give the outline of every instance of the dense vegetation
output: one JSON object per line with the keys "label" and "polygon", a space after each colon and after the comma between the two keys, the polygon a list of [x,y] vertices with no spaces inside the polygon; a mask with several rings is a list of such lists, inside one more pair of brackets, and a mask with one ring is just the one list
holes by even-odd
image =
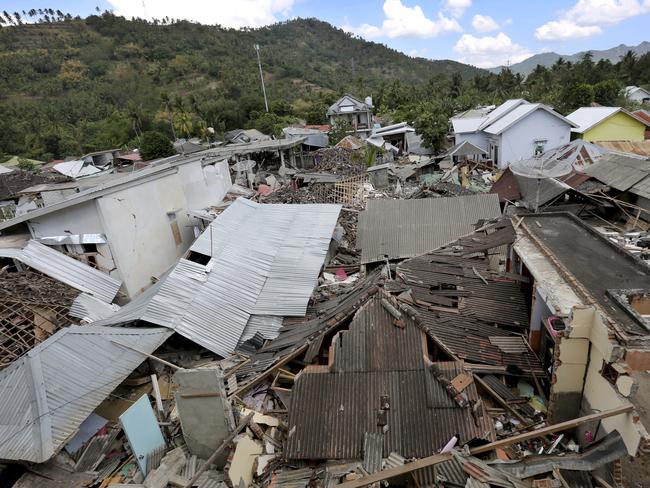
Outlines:
{"label": "dense vegetation", "polygon": [[[424,134],[427,142],[437,147],[443,143],[450,114],[480,104],[493,104],[515,96],[548,103],[565,112],[594,101],[604,104],[622,103],[618,92],[624,85],[650,83],[650,54],[637,58],[631,54],[615,65],[605,61],[594,64],[588,56],[576,64],[559,61],[550,69],[539,67],[526,79],[507,70],[494,74],[455,62],[414,59],[379,44],[366,42],[316,19],[299,19],[259,29],[236,30],[165,19],[158,21],[128,20],[105,12],[82,20],[49,9],[0,14],[0,153],[47,160],[113,147],[132,148],[142,145],[142,134],[156,130],[168,138],[197,136],[208,137],[210,126],[219,134],[234,128],[253,127],[265,132],[278,134],[281,127],[300,119],[310,123],[324,123],[326,107],[347,91],[360,97],[372,95],[379,114],[386,121],[408,121]],[[271,112],[265,113],[254,46],[259,44]],[[23,24],[25,16],[40,18],[37,23]]]}
{"label": "dense vegetation", "polygon": [[[298,118],[314,124],[323,122],[327,106],[347,90],[364,96],[377,90],[382,83],[398,79],[407,85],[420,84],[436,75],[459,73],[468,78],[480,70],[455,62],[414,59],[378,44],[357,39],[326,23],[311,19],[290,21],[259,29],[234,30],[185,22],[128,20],[108,13],[77,19],[55,14],[38,23],[7,26],[0,29],[0,152],[47,159],[112,147],[135,147],[142,132],[154,129],[173,137],[202,136],[212,126],[218,134],[233,128],[254,127],[267,133],[274,132]],[[271,112],[265,114],[254,44],[259,44]]]}

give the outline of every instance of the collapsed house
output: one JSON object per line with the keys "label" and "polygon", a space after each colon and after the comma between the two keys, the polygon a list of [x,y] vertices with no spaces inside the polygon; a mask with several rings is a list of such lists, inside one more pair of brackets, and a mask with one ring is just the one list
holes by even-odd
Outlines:
{"label": "collapsed house", "polygon": [[227,208],[197,239],[189,249],[189,253],[158,283],[114,314],[95,323],[99,325],[119,325],[137,321],[167,327],[222,357],[226,357],[244,343],[258,336],[264,339],[274,338],[284,316],[303,316],[319,273],[328,251],[340,209],[338,205],[263,205],[240,198]]}
{"label": "collapsed house", "polygon": [[[645,264],[570,214],[549,213],[524,216],[518,228],[519,238],[513,247],[512,269],[531,278],[532,305],[529,341],[552,374],[549,407],[554,419],[561,420],[573,418],[583,412],[595,412],[622,405],[643,404],[641,381],[640,377],[648,368],[648,337],[650,330],[645,316],[645,296],[650,283],[650,273]],[[634,456],[647,445],[648,434],[644,428],[645,420],[642,408],[641,416],[625,415],[603,421],[602,428],[606,433],[616,429],[622,436],[630,456]]]}
{"label": "collapsed house", "polygon": [[475,438],[493,440],[492,424],[482,406],[474,383],[463,389],[462,400],[449,392],[446,386],[456,379],[465,375],[462,362],[431,362],[424,347],[423,332],[410,317],[396,318],[393,306],[384,298],[376,295],[357,312],[348,329],[333,339],[328,366],[309,366],[296,377],[288,423],[289,433],[285,455],[290,459],[361,459],[372,456],[371,450],[378,450],[377,459],[386,458],[392,451],[406,457],[424,457],[441,449],[456,434],[465,442]]}

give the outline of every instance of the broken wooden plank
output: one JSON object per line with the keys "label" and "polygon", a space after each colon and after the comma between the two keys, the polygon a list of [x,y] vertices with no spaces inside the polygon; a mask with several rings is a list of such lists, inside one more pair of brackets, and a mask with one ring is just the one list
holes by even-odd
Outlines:
{"label": "broken wooden plank", "polygon": [[477,375],[475,375],[476,381],[488,392],[490,396],[526,425],[530,422],[524,417],[496,392],[481,378]]}
{"label": "broken wooden plank", "polygon": [[460,393],[466,388],[473,383],[473,379],[471,376],[464,373],[461,373],[451,380],[452,386]]}
{"label": "broken wooden plank", "polygon": [[175,370],[179,370],[184,369],[174,364],[151,354],[145,352],[133,347],[122,343],[117,341],[111,340],[110,342],[123,347],[129,349],[142,355],[146,357],[150,358],[163,364],[170,367]]}
{"label": "broken wooden plank", "polygon": [[[497,441],[470,450],[470,454],[474,455],[483,453],[538,437],[542,437],[547,434],[570,429],[591,421],[599,420],[630,412],[635,408],[629,403],[610,410],[592,414],[549,426],[533,431]],[[438,464],[450,459],[451,454],[436,454],[394,468],[390,468],[354,481],[342,483],[336,486],[343,488],[359,488],[377,482],[424,468]]]}
{"label": "broken wooden plank", "polygon": [[309,344],[305,344],[285,357],[273,366],[250,381],[240,386],[237,390],[229,393],[228,398],[238,396],[252,387],[260,383],[285,365],[289,362],[297,357],[308,349]]}

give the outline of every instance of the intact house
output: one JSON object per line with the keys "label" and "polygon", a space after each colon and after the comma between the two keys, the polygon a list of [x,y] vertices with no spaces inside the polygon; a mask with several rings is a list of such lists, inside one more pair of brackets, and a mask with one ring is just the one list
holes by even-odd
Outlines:
{"label": "intact house", "polygon": [[522,99],[513,99],[505,102],[484,116],[468,118],[464,117],[453,117],[451,121],[456,146],[466,141],[481,149],[495,165],[504,169],[512,162],[533,157],[541,154],[548,149],[560,146],[570,141],[571,128],[576,125],[551,108],[541,103],[530,103]]}
{"label": "intact house", "polygon": [[627,86],[624,91],[626,98],[631,101],[643,104],[646,104],[650,103],[650,92],[643,88],[636,86]]}
{"label": "intact house", "polygon": [[348,94],[346,94],[336,102],[329,107],[326,114],[328,118],[330,126],[334,127],[338,123],[346,121],[351,125],[354,131],[363,137],[368,135],[371,132],[373,124],[372,120],[373,112],[372,97],[367,97],[363,102]]}
{"label": "intact house", "polygon": [[[55,189],[50,196],[47,186],[34,188],[32,193],[24,197],[32,199],[30,206],[22,206],[26,211],[0,223],[0,234],[28,233],[36,241],[53,247],[75,258],[88,263],[123,283],[121,291],[124,298],[132,298],[146,288],[164,273],[184,254],[196,237],[195,230],[200,224],[188,216],[188,211],[219,204],[232,184],[227,162],[213,158],[175,156],[146,169],[128,174],[106,175],[98,180],[97,184],[75,192],[75,188]],[[84,179],[84,184],[89,186],[91,179]]]}
{"label": "intact house", "polygon": [[642,118],[620,107],[581,107],[566,117],[576,125],[572,130],[574,137],[583,139],[587,141],[641,141],[645,139],[645,133],[648,122]]}
{"label": "intact house", "polygon": [[598,438],[616,429],[623,437],[629,454],[633,456],[647,449],[649,440],[644,424],[648,425],[647,402],[650,361],[650,325],[648,318],[650,299],[650,268],[639,259],[618,246],[573,215],[566,213],[542,213],[520,217],[517,240],[511,250],[511,272],[530,277],[529,292],[531,303],[529,342],[552,377],[547,407],[555,423],[586,414],[603,411],[632,403],[638,412],[603,420],[601,425],[589,424],[580,428],[580,437]]}

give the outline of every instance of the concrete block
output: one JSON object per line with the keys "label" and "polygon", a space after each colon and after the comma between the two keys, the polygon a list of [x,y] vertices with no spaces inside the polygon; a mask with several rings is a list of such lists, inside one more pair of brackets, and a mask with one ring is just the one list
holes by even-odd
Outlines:
{"label": "concrete block", "polygon": [[[180,370],[175,373],[173,379],[178,386],[175,396],[176,404],[184,438],[191,454],[195,454],[200,458],[207,459],[230,433],[234,430],[235,426],[231,405],[227,398],[221,370],[215,369],[196,369],[194,370]],[[227,450],[216,463],[220,467],[224,466],[227,455]]]}
{"label": "concrete block", "polygon": [[629,397],[632,392],[635,383],[633,378],[626,375],[622,375],[618,377],[616,383],[616,387],[621,394],[626,397]]}

